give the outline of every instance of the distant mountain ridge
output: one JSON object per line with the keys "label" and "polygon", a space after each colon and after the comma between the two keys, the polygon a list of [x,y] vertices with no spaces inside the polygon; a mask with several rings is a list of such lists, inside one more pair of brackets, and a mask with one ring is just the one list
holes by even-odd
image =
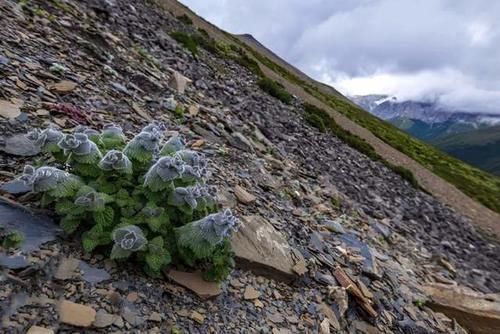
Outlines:
{"label": "distant mountain ridge", "polygon": [[490,126],[500,124],[500,115],[496,114],[477,112],[479,113],[467,112],[458,110],[448,109],[436,102],[418,101],[406,100],[401,102],[396,96],[382,95],[367,95],[365,96],[355,96],[351,97],[352,101],[371,113],[385,120],[405,118],[422,121],[429,124],[449,122],[470,124],[471,128],[477,128],[483,126]]}
{"label": "distant mountain ridge", "polygon": [[465,112],[461,111],[447,110],[435,102],[407,101],[400,101],[394,96],[383,95],[351,96],[352,101],[376,116],[387,121],[415,137],[436,146],[445,152],[459,159],[496,175],[500,175],[500,115],[494,114]]}

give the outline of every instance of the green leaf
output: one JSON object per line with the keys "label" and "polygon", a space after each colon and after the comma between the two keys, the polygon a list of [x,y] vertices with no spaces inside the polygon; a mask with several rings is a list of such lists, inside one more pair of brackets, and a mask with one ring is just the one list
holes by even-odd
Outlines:
{"label": "green leaf", "polygon": [[41,196],[40,204],[42,207],[46,207],[52,203],[53,201],[54,203],[55,198],[47,193],[43,193],[42,198]]}
{"label": "green leaf", "polygon": [[97,211],[93,212],[93,218],[97,225],[108,226],[112,225],[114,217],[114,211],[112,207],[111,206],[107,206],[101,211]]}
{"label": "green leaf", "polygon": [[98,240],[87,237],[82,237],[82,245],[85,252],[90,252],[94,250],[98,245],[99,247],[99,242]]}
{"label": "green leaf", "polygon": [[149,241],[148,244],[148,248],[150,252],[150,253],[154,253],[159,252],[163,249],[164,245],[164,241],[162,237],[161,236],[157,236]]}
{"label": "green leaf", "polygon": [[162,250],[162,252],[156,253],[148,253],[145,258],[147,264],[153,272],[159,272],[162,268],[164,266],[170,263],[171,261],[171,256],[169,252],[165,250]]}
{"label": "green leaf", "polygon": [[56,202],[55,206],[55,210],[58,215],[63,215],[70,214],[72,210],[73,210],[75,206],[73,202],[69,200],[65,199],[64,200],[60,200]]}
{"label": "green leaf", "polygon": [[56,188],[51,190],[47,192],[50,196],[57,198],[72,197],[76,194],[79,188],[83,185],[81,181],[78,179],[73,177],[69,177],[67,181],[64,182],[59,184]]}
{"label": "green leaf", "polygon": [[74,233],[80,224],[80,220],[76,218],[70,217],[72,216],[67,216],[61,220],[61,226],[66,234],[70,234]]}
{"label": "green leaf", "polygon": [[154,232],[156,232],[160,231],[163,225],[168,223],[168,216],[163,214],[158,217],[151,217],[146,220],[147,223],[149,228]]}
{"label": "green leaf", "polygon": [[112,260],[128,258],[132,253],[131,251],[125,250],[117,245],[115,244],[112,249],[110,256],[110,257]]}

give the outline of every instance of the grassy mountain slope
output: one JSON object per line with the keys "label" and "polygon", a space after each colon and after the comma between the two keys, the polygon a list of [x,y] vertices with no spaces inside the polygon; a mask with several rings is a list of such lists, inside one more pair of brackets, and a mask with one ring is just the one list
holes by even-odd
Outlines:
{"label": "grassy mountain slope", "polygon": [[423,188],[464,214],[469,216],[487,229],[494,230],[500,233],[500,178],[470,166],[421,141],[414,138],[387,122],[377,118],[359,107],[333,89],[312,79],[285,62],[272,52],[248,36],[232,35],[223,31],[197,15],[176,0],[157,0],[160,4],[176,15],[187,14],[193,21],[195,26],[212,38],[234,50],[239,49],[239,61],[250,69],[276,82],[290,93],[323,110],[342,128],[372,146],[375,152],[390,164],[410,170]]}
{"label": "grassy mountain slope", "polygon": [[435,146],[455,157],[477,166],[494,174],[500,176],[500,126],[496,126],[487,128],[444,136],[431,141]]}

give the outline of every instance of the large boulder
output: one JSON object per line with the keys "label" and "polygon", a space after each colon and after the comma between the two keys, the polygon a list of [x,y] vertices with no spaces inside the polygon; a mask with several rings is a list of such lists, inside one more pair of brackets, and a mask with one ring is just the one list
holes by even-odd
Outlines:
{"label": "large boulder", "polygon": [[238,266],[252,271],[257,274],[286,281],[290,281],[296,278],[293,268],[298,261],[303,260],[298,251],[294,251],[287,241],[284,235],[276,230],[270,223],[261,217],[256,215],[243,217],[243,223],[238,232],[233,235],[232,240],[232,247],[236,257],[236,261]]}
{"label": "large boulder", "polygon": [[433,284],[425,286],[424,290],[429,298],[427,305],[435,311],[443,313],[450,318],[456,319],[457,322],[474,334],[483,334],[500,333],[500,294],[484,294],[477,292],[465,287],[445,285],[443,284]]}

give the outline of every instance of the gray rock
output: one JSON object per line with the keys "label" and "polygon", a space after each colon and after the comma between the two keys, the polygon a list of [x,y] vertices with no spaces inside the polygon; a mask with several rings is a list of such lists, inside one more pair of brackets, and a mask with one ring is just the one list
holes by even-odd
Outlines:
{"label": "gray rock", "polygon": [[26,259],[24,256],[12,255],[7,255],[3,253],[0,252],[0,268],[4,268],[16,270],[16,269],[20,269],[28,267],[30,264]]}
{"label": "gray rock", "polygon": [[346,232],[344,228],[339,222],[338,220],[324,220],[323,223],[327,229],[333,232],[337,233],[342,234]]}
{"label": "gray rock", "polygon": [[94,320],[93,326],[99,328],[103,328],[111,326],[114,322],[115,320],[115,316],[111,314],[110,314],[103,310],[99,310],[96,314],[95,321]]}
{"label": "gray rock", "polygon": [[92,266],[83,261],[81,261],[78,266],[84,280],[89,283],[93,285],[111,279],[110,275],[107,271],[103,269],[99,269]]}
{"label": "gray rock", "polygon": [[269,277],[288,281],[293,280],[296,276],[293,270],[295,263],[292,257],[292,249],[283,235],[279,232],[268,222],[260,216],[248,216],[242,218],[243,222],[243,226],[233,236],[231,241],[233,250],[235,253],[238,266],[249,269],[258,274]]}
{"label": "gray rock", "polygon": [[0,191],[1,190],[10,194],[22,194],[32,191],[31,187],[27,186],[23,181],[18,180],[14,180],[2,184],[0,187]]}
{"label": "gray rock", "polygon": [[38,249],[42,244],[56,239],[58,235],[60,235],[62,231],[59,226],[56,225],[53,220],[46,216],[40,215],[33,215],[29,212],[20,208],[11,205],[5,202],[0,200],[0,227],[3,227],[7,231],[18,231],[23,234],[25,238],[23,243],[20,248],[25,252],[29,252]]}
{"label": "gray rock", "polygon": [[40,148],[36,146],[30,140],[29,141],[23,133],[19,135],[15,135],[11,137],[6,138],[0,146],[0,150],[6,153],[19,156],[32,156],[36,155],[40,152]]}
{"label": "gray rock", "polygon": [[235,132],[231,134],[231,135],[228,139],[231,145],[237,148],[250,153],[255,152],[251,143],[244,135],[239,132]]}

